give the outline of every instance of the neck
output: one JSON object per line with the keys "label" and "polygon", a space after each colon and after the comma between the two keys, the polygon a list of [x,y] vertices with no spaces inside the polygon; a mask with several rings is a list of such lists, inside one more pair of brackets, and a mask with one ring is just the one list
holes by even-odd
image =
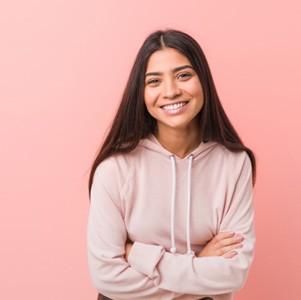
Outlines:
{"label": "neck", "polygon": [[183,158],[190,154],[193,150],[197,148],[200,143],[200,137],[199,130],[195,129],[196,130],[181,130],[169,128],[170,129],[160,130],[158,129],[155,135],[157,139],[164,148],[178,157]]}

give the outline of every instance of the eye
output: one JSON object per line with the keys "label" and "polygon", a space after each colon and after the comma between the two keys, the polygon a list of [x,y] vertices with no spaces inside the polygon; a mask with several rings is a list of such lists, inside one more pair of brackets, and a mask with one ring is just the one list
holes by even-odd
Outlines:
{"label": "eye", "polygon": [[152,86],[157,86],[160,82],[160,80],[155,78],[148,80],[146,84]]}
{"label": "eye", "polygon": [[190,78],[191,76],[191,74],[189,73],[181,73],[178,75],[178,79],[180,79],[185,80]]}

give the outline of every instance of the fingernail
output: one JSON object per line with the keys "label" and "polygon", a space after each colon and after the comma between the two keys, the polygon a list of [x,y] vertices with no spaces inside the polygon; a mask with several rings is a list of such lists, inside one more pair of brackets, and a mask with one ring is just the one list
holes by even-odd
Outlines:
{"label": "fingernail", "polygon": [[239,244],[238,243],[237,248],[242,248],[243,246],[242,242],[241,244]]}
{"label": "fingernail", "polygon": [[238,236],[238,238],[237,236],[235,240],[238,241],[243,241],[244,239],[244,237],[240,236]]}

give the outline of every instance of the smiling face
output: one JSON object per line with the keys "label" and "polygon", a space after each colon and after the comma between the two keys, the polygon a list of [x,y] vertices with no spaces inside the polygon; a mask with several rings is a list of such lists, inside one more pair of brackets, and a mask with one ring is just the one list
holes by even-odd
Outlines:
{"label": "smiling face", "polygon": [[193,68],[189,60],[177,50],[170,48],[164,48],[153,53],[149,58],[146,70],[145,79],[144,98],[147,109],[151,116],[157,120],[157,129],[160,133],[165,130],[171,129],[182,130],[198,130],[198,126],[196,117],[203,107],[204,102],[204,98],[202,86],[197,74]]}

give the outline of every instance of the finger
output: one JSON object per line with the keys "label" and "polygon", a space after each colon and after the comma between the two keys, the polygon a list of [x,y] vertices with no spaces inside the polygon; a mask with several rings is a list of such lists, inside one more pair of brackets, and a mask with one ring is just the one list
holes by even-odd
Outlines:
{"label": "finger", "polygon": [[217,242],[218,242],[225,239],[229,238],[233,238],[235,236],[235,232],[224,232],[217,234],[212,240],[216,241]]}
{"label": "finger", "polygon": [[238,253],[235,251],[230,251],[232,252],[225,253],[223,256],[224,258],[229,259],[235,257]]}
{"label": "finger", "polygon": [[241,243],[237,244],[236,244],[228,246],[221,248],[216,252],[218,252],[218,256],[222,256],[226,253],[236,250],[237,250],[243,247],[243,244]]}
{"label": "finger", "polygon": [[226,238],[222,240],[221,239],[218,243],[217,242],[218,246],[223,247],[236,244],[239,243],[240,243],[245,239],[241,236],[237,235],[231,238]]}

